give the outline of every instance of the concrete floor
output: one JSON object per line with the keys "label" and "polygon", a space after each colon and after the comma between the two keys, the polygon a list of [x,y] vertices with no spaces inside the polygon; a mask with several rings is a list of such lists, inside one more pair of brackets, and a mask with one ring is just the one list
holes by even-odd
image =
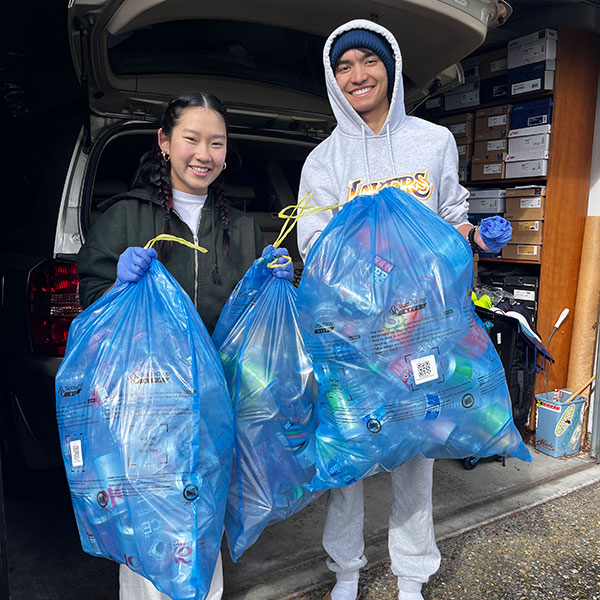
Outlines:
{"label": "concrete floor", "polygon": [[[61,478],[40,485],[38,492],[20,500],[8,499],[6,505],[11,591],[11,600],[114,600],[118,599],[117,566],[109,561],[85,555],[81,550],[68,497]],[[531,450],[535,460],[531,464],[508,459],[505,466],[497,462],[480,462],[473,471],[466,471],[458,461],[437,461],[434,474],[434,515],[438,540],[443,540],[516,512],[522,511],[600,480],[600,466],[586,454],[566,459],[555,459]],[[234,566],[224,552],[225,600],[281,600],[333,580],[326,567],[320,541],[325,500],[324,496],[295,517],[267,529],[257,543]],[[387,558],[387,524],[390,502],[389,475],[381,474],[367,480],[365,488],[366,506],[365,532],[366,552],[371,565]]]}

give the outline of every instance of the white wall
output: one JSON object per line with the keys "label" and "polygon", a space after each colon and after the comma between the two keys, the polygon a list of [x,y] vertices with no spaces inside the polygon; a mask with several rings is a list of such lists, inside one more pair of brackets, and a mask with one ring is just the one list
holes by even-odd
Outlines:
{"label": "white wall", "polygon": [[594,139],[591,170],[590,185],[590,190],[588,208],[588,215],[593,216],[600,216],[600,79],[599,77],[598,86],[597,103],[596,107],[595,118]]}
{"label": "white wall", "polygon": [[[588,216],[600,216],[600,76],[599,78],[598,85],[597,102],[595,115],[594,136],[592,159],[590,182],[590,190],[588,206]],[[600,410],[599,402],[600,398],[600,386],[597,380],[592,389],[594,390],[590,397],[590,403],[589,428],[592,428],[594,412]],[[599,342],[595,352],[600,352],[600,337],[598,337]],[[594,432],[594,438],[598,438],[599,432]],[[596,373],[597,377],[600,374]]]}

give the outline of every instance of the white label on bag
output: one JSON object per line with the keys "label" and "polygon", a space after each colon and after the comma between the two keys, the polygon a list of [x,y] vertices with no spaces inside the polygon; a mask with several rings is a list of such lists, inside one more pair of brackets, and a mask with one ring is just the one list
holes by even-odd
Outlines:
{"label": "white label on bag", "polygon": [[414,376],[415,385],[417,385],[438,379],[438,372],[435,358],[432,354],[427,356],[411,360],[411,364]]}
{"label": "white label on bag", "polygon": [[506,120],[506,115],[500,115],[496,116],[493,116],[488,118],[488,127],[494,127],[499,126],[506,125],[507,119]]}
{"label": "white label on bag", "polygon": [[501,174],[502,170],[502,164],[486,164],[483,168],[483,173],[487,175],[490,174]]}
{"label": "white label on bag", "polygon": [[79,467],[83,466],[82,447],[81,440],[74,440],[69,443],[72,465],[74,467]]}

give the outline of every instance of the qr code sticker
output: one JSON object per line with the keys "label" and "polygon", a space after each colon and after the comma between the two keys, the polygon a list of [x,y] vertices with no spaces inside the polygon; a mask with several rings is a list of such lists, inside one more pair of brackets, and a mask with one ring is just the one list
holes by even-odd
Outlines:
{"label": "qr code sticker", "polygon": [[413,370],[415,384],[417,385],[438,379],[438,373],[436,361],[434,355],[430,355],[411,360],[412,371]]}
{"label": "qr code sticker", "polygon": [[81,440],[74,440],[69,443],[70,447],[70,451],[72,463],[72,467],[79,467],[83,466],[82,447]]}

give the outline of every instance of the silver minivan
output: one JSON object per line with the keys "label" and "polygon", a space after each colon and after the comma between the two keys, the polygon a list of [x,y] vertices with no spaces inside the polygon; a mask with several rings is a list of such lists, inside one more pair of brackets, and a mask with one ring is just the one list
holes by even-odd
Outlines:
{"label": "silver minivan", "polygon": [[[295,202],[302,163],[312,148],[328,135],[335,125],[326,96],[322,60],[324,40],[335,27],[352,18],[367,18],[381,23],[395,34],[403,51],[405,95],[408,113],[427,98],[463,82],[459,61],[483,43],[489,29],[502,23],[512,11],[503,0],[223,0],[214,3],[199,0],[70,0],[68,15],[71,53],[87,107],[74,140],[65,138],[65,170],[53,173],[63,193],[48,193],[26,203],[31,220],[0,254],[1,326],[1,411],[3,466],[10,474],[23,475],[27,467],[39,469],[61,464],[55,420],[54,377],[63,356],[70,322],[80,312],[76,256],[101,209],[103,200],[127,189],[140,157],[155,142],[155,122],[168,98],[188,90],[208,90],[222,99],[227,106],[231,127],[225,192],[233,206],[252,213],[268,240],[274,240],[281,226],[277,211]],[[299,276],[302,265],[293,241],[288,244]]]}

